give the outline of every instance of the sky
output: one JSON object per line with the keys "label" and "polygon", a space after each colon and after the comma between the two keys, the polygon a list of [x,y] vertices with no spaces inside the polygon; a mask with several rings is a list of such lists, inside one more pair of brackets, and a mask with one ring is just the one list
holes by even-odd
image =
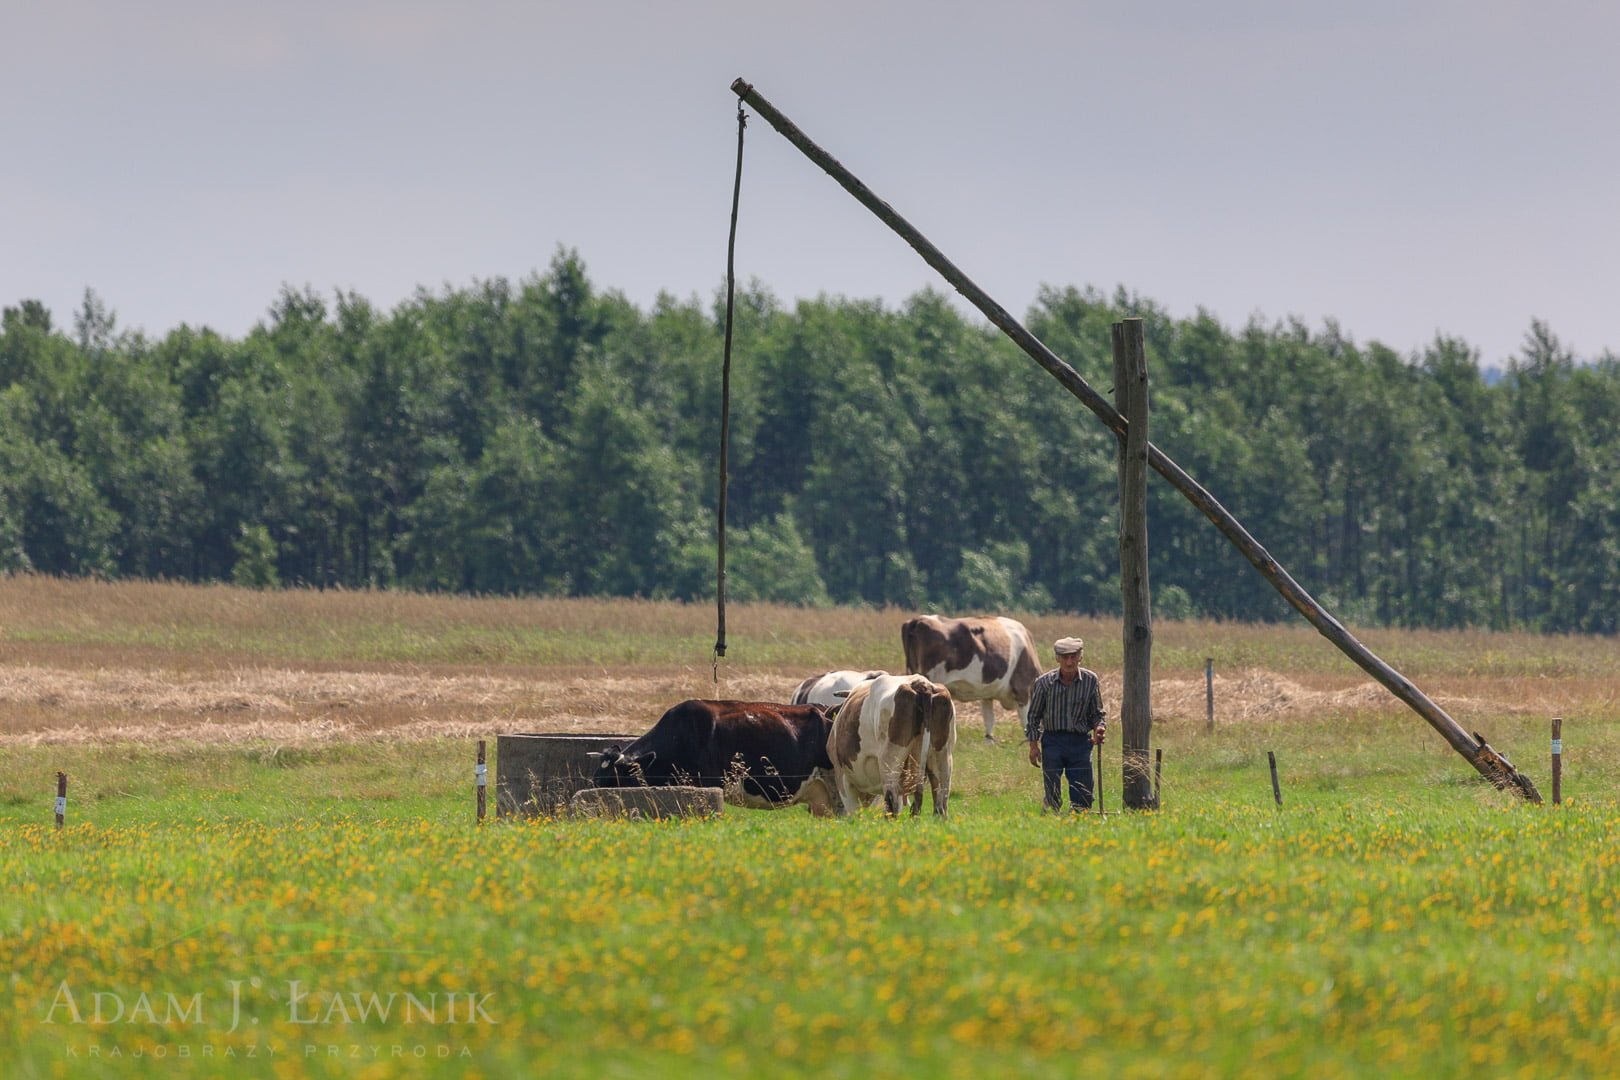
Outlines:
{"label": "sky", "polygon": [[[283,287],[354,291],[386,310],[415,294],[543,273],[559,248],[578,250],[595,285],[649,307],[662,292],[709,303],[723,284],[736,134],[732,80],[740,76],[904,216],[1006,309],[1022,316],[1044,287],[1127,288],[1181,318],[1207,310],[1229,327],[1294,318],[1413,355],[1440,335],[1464,339],[1490,367],[1514,357],[1535,318],[1584,359],[1620,349],[1620,4],[1593,2],[1201,0],[960,3],[952,0],[461,2],[0,0],[0,95],[7,103],[0,160],[0,305],[42,299],[64,327],[92,288],[124,327],[158,337],[184,323],[239,337],[264,318]],[[895,235],[756,116],[747,133],[736,267],[786,302],[827,293],[899,304],[923,288],[950,289]]]}

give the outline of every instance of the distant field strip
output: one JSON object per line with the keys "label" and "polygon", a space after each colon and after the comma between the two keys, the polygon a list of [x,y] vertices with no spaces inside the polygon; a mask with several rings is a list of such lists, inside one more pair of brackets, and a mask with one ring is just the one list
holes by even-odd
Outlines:
{"label": "distant field strip", "polygon": [[[534,676],[399,671],[312,671],[273,667],[241,667],[204,671],[168,671],[133,668],[67,669],[25,664],[0,667],[0,744],[191,741],[226,744],[260,741],[314,743],[381,738],[469,737],[518,730],[617,731],[644,729],[669,705],[692,695],[787,701],[798,681],[797,673],[731,673],[719,688],[691,668],[633,674],[543,672]],[[1216,679],[1219,724],[1401,708],[1381,687],[1371,683],[1319,690],[1272,672],[1248,670]],[[1165,678],[1154,683],[1155,716],[1201,719],[1206,711],[1203,680]],[[1518,705],[1440,695],[1441,705],[1454,710],[1512,712]],[[1118,677],[1103,675],[1105,701],[1118,701]]]}

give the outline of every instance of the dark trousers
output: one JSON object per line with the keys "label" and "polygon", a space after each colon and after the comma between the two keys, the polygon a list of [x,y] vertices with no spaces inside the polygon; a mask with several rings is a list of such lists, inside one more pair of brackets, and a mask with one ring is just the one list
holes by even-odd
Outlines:
{"label": "dark trousers", "polygon": [[1042,735],[1042,769],[1044,785],[1044,800],[1046,808],[1056,811],[1062,809],[1061,778],[1067,776],[1071,810],[1090,809],[1093,801],[1093,772],[1091,764],[1092,743],[1089,734],[1068,732],[1047,732]]}

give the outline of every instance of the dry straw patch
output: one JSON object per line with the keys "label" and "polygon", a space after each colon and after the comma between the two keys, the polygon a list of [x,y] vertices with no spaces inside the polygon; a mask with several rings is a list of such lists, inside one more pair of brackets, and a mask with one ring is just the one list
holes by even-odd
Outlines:
{"label": "dry straw patch", "polygon": [[[688,697],[720,697],[785,702],[801,677],[799,673],[766,670],[729,673],[716,688],[707,670],[671,668],[605,673],[599,670],[529,671],[525,676],[413,671],[313,671],[279,668],[242,668],[180,672],[117,668],[73,670],[25,664],[0,667],[0,744],[191,742],[228,745],[261,742],[296,745],[386,739],[473,738],[514,731],[578,732],[644,730],[669,706]],[[1253,669],[1216,677],[1217,722],[1227,724],[1405,708],[1376,683],[1313,686],[1273,672]],[[1162,679],[1154,682],[1155,718],[1202,721],[1206,707],[1203,679]],[[1441,694],[1438,703],[1457,714],[1512,707]],[[1119,675],[1106,671],[1101,678],[1106,702],[1117,712]],[[977,706],[967,705],[963,714],[976,718]]]}
{"label": "dry straw patch", "polygon": [[[1349,685],[1316,687],[1272,671],[1251,669],[1214,677],[1217,724],[1241,723],[1255,720],[1403,710],[1407,707],[1377,682],[1367,681]],[[1153,681],[1153,710],[1156,717],[1202,720],[1206,715],[1206,682],[1202,679],[1167,679]],[[1523,710],[1512,704],[1447,693],[1430,693],[1435,703],[1454,715],[1487,712],[1515,712]],[[1102,678],[1105,694],[1112,692],[1117,702],[1119,679]]]}
{"label": "dry straw patch", "polygon": [[[527,677],[436,671],[314,671],[280,668],[234,668],[204,671],[170,671],[129,668],[64,669],[25,663],[0,666],[0,744],[166,742],[303,744],[382,739],[471,738],[516,731],[621,731],[647,728],[668,705],[691,696],[713,696],[715,688],[708,675],[692,669],[667,669],[609,674],[588,670],[530,672]],[[772,673],[749,673],[724,680],[723,695],[762,700],[786,700],[798,680]]]}
{"label": "dry straw patch", "polygon": [[[690,696],[786,701],[801,678],[833,668],[901,670],[898,626],[912,612],[745,605],[730,611],[732,655],[711,678],[712,607],[632,600],[490,599],[366,592],[250,591],[226,587],[0,578],[0,743],[55,741],[316,742],[482,736],[521,729],[566,732],[646,730],[667,707]],[[1223,724],[1401,711],[1405,708],[1306,627],[1165,623],[1155,629],[1154,717],[1201,724],[1204,718],[1203,656],[1216,657],[1216,718]],[[1510,715],[1609,716],[1620,703],[1620,644],[1604,639],[1380,631],[1365,639],[1461,722]],[[1111,713],[1119,707],[1119,626],[1108,620],[1067,616],[1025,617],[1048,664],[1050,640],[1073,633],[1087,638],[1087,663],[1100,672]]]}

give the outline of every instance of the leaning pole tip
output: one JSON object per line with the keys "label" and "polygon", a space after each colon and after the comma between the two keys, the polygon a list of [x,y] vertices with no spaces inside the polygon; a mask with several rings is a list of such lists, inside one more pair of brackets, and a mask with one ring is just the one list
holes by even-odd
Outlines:
{"label": "leaning pole tip", "polygon": [[731,85],[731,90],[739,97],[744,97],[753,90],[752,86],[745,79],[738,77]]}

